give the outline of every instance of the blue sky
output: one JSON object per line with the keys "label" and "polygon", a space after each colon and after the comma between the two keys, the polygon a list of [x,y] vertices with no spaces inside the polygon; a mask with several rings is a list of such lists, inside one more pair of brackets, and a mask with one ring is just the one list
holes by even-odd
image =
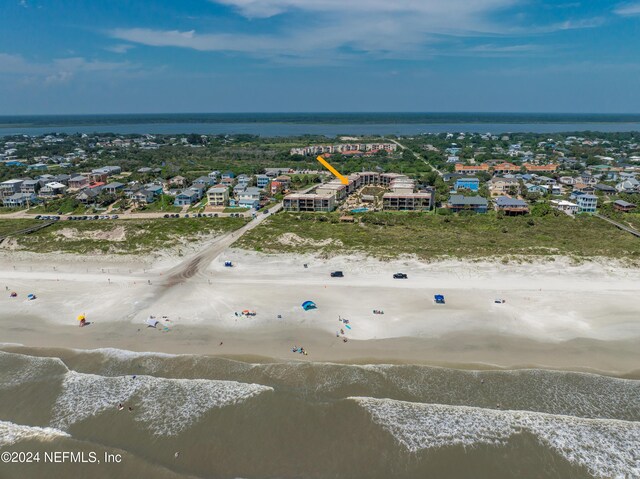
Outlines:
{"label": "blue sky", "polygon": [[640,2],[545,0],[39,0],[2,0],[0,19],[0,114],[183,112],[434,111],[597,112],[640,113]]}

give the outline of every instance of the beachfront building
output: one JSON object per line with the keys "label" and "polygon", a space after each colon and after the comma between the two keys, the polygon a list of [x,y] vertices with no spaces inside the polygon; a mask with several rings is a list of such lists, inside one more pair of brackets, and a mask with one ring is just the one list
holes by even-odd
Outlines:
{"label": "beachfront building", "polygon": [[55,198],[64,195],[67,189],[66,185],[58,182],[52,181],[54,182],[49,182],[44,185],[39,191],[39,196],[42,198]]}
{"label": "beachfront building", "polygon": [[478,178],[468,177],[460,178],[456,180],[455,186],[455,190],[466,189],[475,192],[479,191],[479,183],[480,183]]}
{"label": "beachfront building", "polygon": [[500,196],[494,200],[494,207],[496,211],[503,211],[506,215],[511,216],[526,214],[530,211],[529,210],[527,203],[523,200],[506,196]]}
{"label": "beachfront building", "polygon": [[108,194],[115,195],[119,192],[124,190],[125,186],[125,185],[119,182],[113,182],[108,184],[107,184],[103,187],[103,191]]}
{"label": "beachfront building", "polygon": [[3,206],[12,208],[29,206],[37,202],[37,198],[35,194],[31,193],[14,193],[13,195],[9,196],[3,198]]}
{"label": "beachfront building", "polygon": [[228,188],[221,185],[217,185],[210,188],[207,192],[207,197],[209,206],[225,206],[228,204],[229,196]]}
{"label": "beachfront building", "polygon": [[199,190],[195,189],[189,188],[176,195],[174,202],[174,206],[188,206],[192,205],[196,203],[200,200],[201,196]]}
{"label": "beachfront building", "polygon": [[28,179],[23,181],[20,187],[20,192],[22,193],[33,194],[37,194],[39,190],[41,185],[39,181],[40,180],[36,180]]}
{"label": "beachfront building", "polygon": [[632,210],[636,208],[636,205],[623,200],[616,200],[613,205],[614,209],[614,210],[627,213],[632,211]]}
{"label": "beachfront building", "polygon": [[393,192],[385,193],[382,198],[383,202],[383,210],[388,211],[428,211],[433,207],[434,191],[424,192],[412,193],[401,193]]}
{"label": "beachfront building", "polygon": [[88,176],[78,175],[69,179],[68,184],[69,188],[74,189],[79,189],[84,188],[88,186],[90,182]]}
{"label": "beachfront building", "polygon": [[590,194],[585,194],[577,197],[576,202],[578,206],[580,213],[595,213],[597,208],[597,200],[598,200],[597,196]]}
{"label": "beachfront building", "polygon": [[4,199],[13,195],[17,193],[20,193],[20,189],[22,184],[24,180],[20,179],[11,179],[0,183],[0,197]]}
{"label": "beachfront building", "polygon": [[261,189],[256,187],[248,187],[238,195],[238,207],[257,209],[259,207],[261,195]]}
{"label": "beachfront building", "polygon": [[451,195],[447,203],[447,208],[454,212],[471,211],[477,213],[486,213],[488,209],[488,201],[484,198],[480,196]]}
{"label": "beachfront building", "polygon": [[336,206],[336,199],[334,195],[306,194],[292,194],[286,196],[283,201],[283,206],[285,211],[296,212],[330,212],[334,210]]}
{"label": "beachfront building", "polygon": [[551,200],[551,206],[556,209],[571,215],[578,213],[579,208],[577,204],[566,200]]}

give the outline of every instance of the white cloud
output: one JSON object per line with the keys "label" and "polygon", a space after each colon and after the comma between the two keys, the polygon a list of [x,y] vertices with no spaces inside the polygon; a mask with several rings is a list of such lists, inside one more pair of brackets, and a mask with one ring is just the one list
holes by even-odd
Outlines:
{"label": "white cloud", "polygon": [[[252,33],[251,27],[238,31],[226,31],[214,30],[210,32],[144,28],[119,28],[108,32],[112,37],[127,42],[158,47],[175,47],[199,50],[238,53],[285,62],[319,63],[341,59],[347,60],[363,54],[374,55],[378,58],[422,59],[452,50],[445,45],[455,37],[523,37],[570,29],[594,27],[602,23],[601,19],[566,20],[552,25],[527,25],[513,10],[530,0],[209,0],[233,8],[249,19],[283,16],[277,23],[277,31],[266,33]],[[517,49],[501,51],[501,56],[518,55]]]}
{"label": "white cloud", "polygon": [[105,50],[109,51],[114,53],[123,54],[130,50],[131,49],[135,48],[135,46],[130,44],[117,44],[107,47],[105,47]]}
{"label": "white cloud", "polygon": [[26,60],[23,56],[4,53],[0,53],[0,76],[20,76],[31,82],[41,82],[46,84],[61,83],[67,82],[79,74],[95,72],[120,71],[130,70],[137,67],[127,62],[106,62],[95,60],[90,60],[80,57],[57,58],[47,62],[33,62]]}
{"label": "white cloud", "polygon": [[633,3],[619,4],[614,10],[615,13],[621,16],[635,16],[640,15],[640,2]]}

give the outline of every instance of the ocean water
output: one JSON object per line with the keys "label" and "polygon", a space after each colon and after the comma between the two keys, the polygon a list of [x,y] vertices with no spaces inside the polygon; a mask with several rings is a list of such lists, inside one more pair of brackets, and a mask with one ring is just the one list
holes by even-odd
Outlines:
{"label": "ocean water", "polygon": [[495,134],[523,132],[546,133],[593,131],[600,132],[621,132],[640,131],[640,115],[538,114],[476,113],[322,113],[297,114],[254,113],[250,114],[170,114],[118,115],[0,116],[0,137],[7,135],[38,135],[54,133],[170,134],[248,134],[269,137],[311,135],[333,137],[341,135],[415,135],[423,133],[466,132],[491,133]]}
{"label": "ocean water", "polygon": [[79,464],[2,464],[0,478],[57,477],[340,478],[640,478],[640,381],[589,374],[540,370],[496,371],[461,370],[409,365],[343,365],[326,363],[272,362],[256,363],[203,356],[136,353],[112,349],[88,351],[4,346],[0,352],[0,449],[4,451],[67,451],[122,454],[121,463]]}

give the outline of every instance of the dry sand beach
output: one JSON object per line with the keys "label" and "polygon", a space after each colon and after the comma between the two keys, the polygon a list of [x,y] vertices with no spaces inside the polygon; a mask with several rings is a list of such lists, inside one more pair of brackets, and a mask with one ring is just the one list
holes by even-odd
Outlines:
{"label": "dry sand beach", "polygon": [[[177,257],[169,254],[156,258],[42,256],[19,253],[6,254],[0,261],[1,314],[2,342],[46,347],[115,348],[131,350],[311,361],[380,363],[404,362],[471,367],[539,367],[578,370],[594,370],[616,375],[633,374],[640,363],[640,271],[596,261],[572,266],[567,259],[524,264],[448,261],[426,264],[410,259],[386,262],[360,257],[315,258],[290,255],[269,255],[224,248],[222,243],[212,254]],[[91,326],[78,329],[76,316],[85,313]],[[151,314],[161,321],[158,329],[148,328],[145,321]],[[319,308],[305,312],[300,305],[306,300],[313,300]],[[445,294],[446,305],[434,304],[433,294]],[[292,346],[303,346],[309,355],[293,354]],[[344,270],[345,278],[329,278],[332,270]],[[408,274],[406,281],[391,278],[398,270]],[[255,311],[255,316],[236,315],[244,310]],[[36,301],[26,301],[28,292],[37,294]],[[233,261],[234,268],[224,267],[224,261]],[[349,330],[338,317],[349,319]],[[9,298],[9,291],[17,291],[18,298]],[[507,301],[496,305],[497,297]]]}

